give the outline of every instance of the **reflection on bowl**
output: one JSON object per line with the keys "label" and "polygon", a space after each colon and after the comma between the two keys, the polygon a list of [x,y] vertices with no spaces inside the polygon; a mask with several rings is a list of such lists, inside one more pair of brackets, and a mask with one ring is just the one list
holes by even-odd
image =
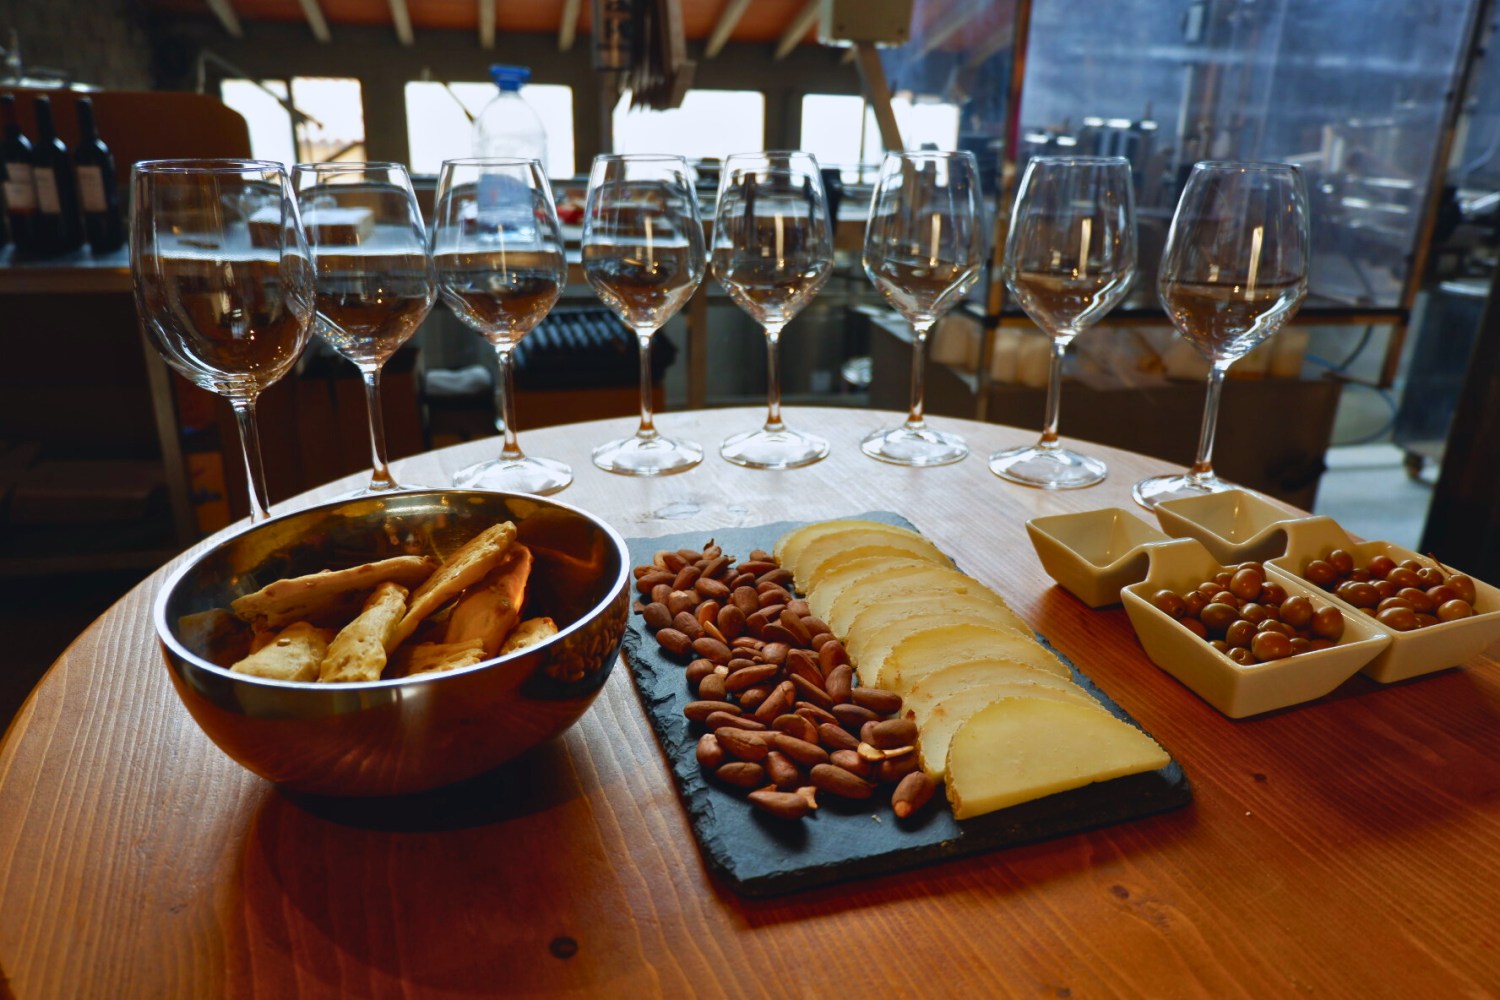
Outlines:
{"label": "reflection on bowl", "polygon": [[1226,565],[1249,561],[1263,561],[1285,552],[1285,523],[1300,516],[1256,494],[1243,490],[1235,489],[1160,502],[1156,508],[1156,514],[1163,531],[1173,537],[1190,537],[1199,540],[1217,560]]}
{"label": "reflection on bowl", "polygon": [[[1367,617],[1345,612],[1345,634],[1333,647],[1246,666],[1236,663],[1154,604],[1151,597],[1162,588],[1182,595],[1225,568],[1195,539],[1180,539],[1150,548],[1151,568],[1145,581],[1127,587],[1121,594],[1128,616],[1147,655],[1154,662],[1230,718],[1241,718],[1310,701],[1328,694],[1376,657],[1391,642],[1388,633]],[[1308,583],[1278,578],[1289,594],[1310,597],[1317,606],[1340,604]]]}
{"label": "reflection on bowl", "polygon": [[1120,508],[1107,508],[1088,512],[1038,517],[1026,522],[1027,531],[1044,569],[1062,586],[1089,606],[1097,608],[1119,603],[1121,588],[1140,581],[1146,576],[1149,563],[1148,546],[1168,541],[1166,536],[1139,518]]}
{"label": "reflection on bowl", "polygon": [[[1405,632],[1393,631],[1391,644],[1362,671],[1380,683],[1393,683],[1462,664],[1483,652],[1490,644],[1500,638],[1500,589],[1474,578],[1476,594],[1473,616]],[[1347,609],[1349,615],[1367,621],[1375,621],[1365,613],[1303,579],[1302,572],[1308,561],[1324,558],[1335,549],[1344,549],[1353,556],[1355,567],[1364,567],[1374,556],[1385,555],[1398,563],[1410,559],[1429,566],[1433,562],[1406,548],[1384,541],[1355,542],[1331,517],[1313,517],[1289,525],[1287,553],[1267,563],[1268,569],[1282,578],[1297,582]],[[1445,576],[1462,571],[1445,566]]]}
{"label": "reflection on bowl", "polygon": [[[190,713],[213,741],[244,767],[276,783],[314,794],[358,796],[400,794],[430,789],[482,773],[565,729],[580,717],[599,692],[616,660],[629,613],[629,555],[615,530],[582,510],[542,498],[477,491],[435,490],[329,503],[261,522],[202,553],[175,572],[154,604],[154,623],[174,686]],[[556,619],[559,633],[534,646],[450,672],[355,683],[331,684],[274,681],[230,671],[205,659],[178,627],[181,617],[219,607],[274,580],[406,554],[447,554],[491,524],[514,520],[520,541],[531,549],[534,560],[526,604]]]}

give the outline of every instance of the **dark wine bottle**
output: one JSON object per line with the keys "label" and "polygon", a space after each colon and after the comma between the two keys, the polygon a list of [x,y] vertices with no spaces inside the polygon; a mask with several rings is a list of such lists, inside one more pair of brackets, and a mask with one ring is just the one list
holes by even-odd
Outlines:
{"label": "dark wine bottle", "polygon": [[0,95],[0,129],[4,129],[0,141],[0,167],[3,167],[4,195],[11,236],[17,254],[24,256],[34,252],[34,220],[36,209],[36,197],[32,174],[33,146],[19,126],[13,94]]}
{"label": "dark wine bottle", "polygon": [[76,103],[79,132],[73,155],[85,237],[94,255],[115,251],[124,244],[125,237],[113,156],[108,146],[99,138],[92,102],[89,98],[79,98]]}
{"label": "dark wine bottle", "polygon": [[65,145],[56,134],[49,97],[40,96],[33,99],[37,126],[37,141],[34,146],[33,171],[37,207],[35,230],[38,252],[51,255],[70,252],[79,248],[83,241],[82,223],[78,205],[76,180],[71,159]]}

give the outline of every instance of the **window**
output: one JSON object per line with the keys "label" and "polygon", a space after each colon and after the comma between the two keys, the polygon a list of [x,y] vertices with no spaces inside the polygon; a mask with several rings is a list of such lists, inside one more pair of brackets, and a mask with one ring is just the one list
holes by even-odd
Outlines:
{"label": "window", "polygon": [[[298,162],[322,162],[334,159],[354,161],[366,159],[361,83],[356,79],[295,77],[288,88],[287,81],[228,79],[221,82],[221,99],[246,119],[250,134],[252,156],[289,165]],[[310,119],[294,130],[287,101]]]}
{"label": "window", "polygon": [[[844,166],[846,181],[860,181],[858,165],[877,166],[883,155],[883,146],[873,111],[866,107],[862,97],[845,95],[810,94],[803,97],[800,147],[815,156],[823,166]],[[958,149],[959,109],[953,104],[926,101],[914,104],[908,97],[896,96],[891,102],[903,143],[910,150],[924,147],[948,150]]]}
{"label": "window", "polygon": [[[499,92],[493,83],[472,83],[408,82],[405,88],[410,171],[415,174],[438,174],[443,160],[473,155],[472,121]],[[539,115],[546,131],[548,171],[554,178],[572,177],[575,171],[572,88],[564,85],[528,84],[521,87],[521,96]]]}
{"label": "window", "polygon": [[288,88],[284,81],[270,80],[257,82],[243,79],[225,79],[220,86],[221,98],[227,106],[241,114],[246,120],[249,130],[252,155],[256,158],[281,162],[289,166],[297,161],[290,114],[281,102],[288,98]]}
{"label": "window", "polygon": [[692,160],[710,157],[723,159],[732,153],[761,150],[764,145],[765,98],[762,93],[753,91],[689,90],[679,108],[665,111],[630,110],[629,97],[623,97],[613,112],[614,151],[618,153],[674,153]]}

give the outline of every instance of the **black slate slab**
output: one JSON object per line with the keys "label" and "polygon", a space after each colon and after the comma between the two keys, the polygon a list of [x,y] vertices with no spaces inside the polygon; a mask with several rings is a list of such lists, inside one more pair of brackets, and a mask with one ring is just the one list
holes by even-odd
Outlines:
{"label": "black slate slab", "polygon": [[[888,872],[954,857],[1048,839],[1171,810],[1191,802],[1189,782],[1176,761],[1160,770],[1097,783],[961,822],[954,819],[938,791],[933,803],[909,820],[896,820],[887,798],[855,802],[820,794],[818,811],[800,822],[779,820],[754,810],[741,794],[704,779],[693,752],[702,729],[684,718],[682,708],[691,699],[681,664],[664,657],[638,612],[632,614],[624,645],[626,660],[651,722],[665,750],[695,836],[709,866],[734,889],[748,896],[773,896],[835,881]],[[711,535],[726,553],[743,559],[755,547],[770,551],[778,537],[800,524],[782,522],[755,527],[720,529]],[[701,532],[628,540],[633,566],[649,563],[658,549],[702,548],[711,536]],[[1115,716],[1141,728],[1091,680],[1040,636],[1041,641],[1071,670],[1074,679]],[[891,512],[868,512],[851,516],[911,526],[905,519]]]}

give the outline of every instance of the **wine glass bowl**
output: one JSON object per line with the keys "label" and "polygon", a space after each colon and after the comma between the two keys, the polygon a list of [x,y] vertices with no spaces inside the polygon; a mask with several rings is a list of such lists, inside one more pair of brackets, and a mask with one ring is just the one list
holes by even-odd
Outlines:
{"label": "wine glass bowl", "polygon": [[593,162],[586,200],[582,246],[584,275],[606,306],[636,335],[639,349],[640,381],[640,423],[634,435],[606,442],[593,450],[593,463],[604,470],[626,475],[651,476],[683,472],[702,462],[703,449],[698,443],[661,434],[653,421],[651,342],[656,332],[687,303],[704,277],[706,251],[693,174],[683,157],[664,155],[621,154],[597,156]]}
{"label": "wine glass bowl", "polygon": [[504,439],[500,457],[463,468],[454,477],[454,486],[546,495],[560,491],[572,482],[572,470],[562,462],[524,455],[517,440],[513,349],[553,308],[568,278],[562,234],[551,189],[538,161],[521,158],[477,158],[444,161],[440,176],[430,243],[442,298],[461,321],[486,339],[496,351],[499,372],[496,384],[498,427]]}
{"label": "wine glass bowl", "polygon": [[1152,510],[1162,500],[1220,492],[1234,487],[1213,472],[1212,455],[1220,397],[1228,367],[1284,327],[1306,297],[1310,244],[1308,199],[1301,171],[1293,164],[1207,161],[1195,164],[1173,216],[1158,275],[1158,294],[1177,332],[1209,361],[1208,385],[1196,459],[1187,473],[1151,477],[1135,484],[1131,493],[1140,505]]}
{"label": "wine glass bowl", "polygon": [[1019,306],[1052,341],[1044,430],[1037,444],[998,451],[988,459],[992,472],[1010,481],[1043,489],[1067,489],[1091,486],[1105,479],[1108,467],[1100,459],[1061,445],[1058,430],[1062,368],[1068,345],[1125,298],[1135,274],[1137,260],[1133,184],[1129,161],[1120,157],[1057,156],[1032,158],[1023,174],[1008,231],[1002,275]]}
{"label": "wine glass bowl", "polygon": [[316,331],[327,345],[358,368],[364,385],[369,421],[372,473],[370,483],[356,495],[385,493],[401,488],[389,471],[378,387],[383,364],[416,332],[436,300],[436,278],[419,209],[405,166],[394,163],[333,162],[295,165],[293,177],[315,269]]}
{"label": "wine glass bowl", "polygon": [[781,416],[781,389],[778,353],[780,335],[787,324],[817,294],[832,272],[833,254],[832,223],[819,167],[813,156],[800,152],[735,153],[726,159],[721,175],[712,240],[712,271],[732,300],[763,328],[767,343],[768,377],[768,415],[763,427],[733,435],[722,443],[719,454],[732,464],[761,469],[797,468],[820,460],[828,454],[827,440],[787,427]]}
{"label": "wine glass bowl", "polygon": [[284,168],[279,163],[244,160],[167,160],[139,162],[133,166],[130,253],[135,299],[148,338],[167,363],[196,386],[229,399],[239,428],[252,521],[269,517],[265,477],[254,411],[258,394],[292,369],[309,339],[313,309],[313,272],[298,207]]}
{"label": "wine glass bowl", "polygon": [[870,457],[895,464],[914,466],[942,465],[962,460],[970,451],[961,436],[933,429],[925,421],[925,352],[928,335],[939,319],[961,300],[978,279],[986,254],[982,200],[977,161],[967,152],[894,152],[886,154],[872,197],[862,259],[866,274],[883,297],[913,328],[911,404],[907,420],[901,426],[878,429],[864,438],[860,449]]}

